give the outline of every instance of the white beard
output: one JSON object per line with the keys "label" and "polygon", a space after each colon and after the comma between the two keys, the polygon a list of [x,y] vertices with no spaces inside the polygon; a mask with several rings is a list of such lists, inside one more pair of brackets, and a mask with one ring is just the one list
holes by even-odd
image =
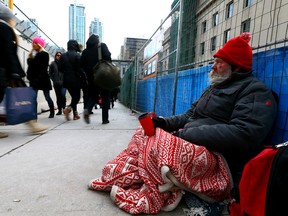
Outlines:
{"label": "white beard", "polygon": [[230,68],[229,70],[228,70],[224,73],[220,75],[218,74],[213,73],[213,70],[210,71],[208,75],[209,75],[209,80],[211,84],[212,85],[216,85],[221,83],[225,81],[231,77],[232,71]]}

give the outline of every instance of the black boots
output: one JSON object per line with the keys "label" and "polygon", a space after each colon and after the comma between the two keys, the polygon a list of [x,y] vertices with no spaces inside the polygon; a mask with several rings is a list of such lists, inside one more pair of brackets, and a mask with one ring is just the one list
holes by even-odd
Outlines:
{"label": "black boots", "polygon": [[57,111],[56,115],[62,115],[62,109],[58,109],[58,113]]}
{"label": "black boots", "polygon": [[50,108],[50,114],[48,118],[54,118],[55,112],[54,107],[54,103],[52,107],[52,105],[48,107]]}

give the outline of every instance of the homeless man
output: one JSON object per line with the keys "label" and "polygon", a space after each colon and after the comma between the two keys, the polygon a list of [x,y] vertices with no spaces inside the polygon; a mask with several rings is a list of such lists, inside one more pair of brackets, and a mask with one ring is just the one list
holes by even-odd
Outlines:
{"label": "homeless man", "polygon": [[244,164],[261,150],[266,137],[271,129],[276,116],[277,104],[270,89],[264,84],[252,75],[252,49],[248,43],[252,37],[248,32],[231,39],[220,49],[214,55],[214,63],[209,74],[211,85],[204,91],[199,99],[193,103],[190,109],[183,114],[170,117],[153,119],[156,129],[156,135],[149,137],[145,135],[141,126],[138,127],[129,144],[116,158],[112,160],[103,168],[101,177],[93,180],[89,183],[89,188],[94,190],[111,191],[111,197],[120,208],[131,214],[145,213],[150,214],[159,212],[160,210],[169,211],[175,208],[181,199],[183,191],[188,191],[208,202],[218,202],[227,199],[234,183],[239,180]]}

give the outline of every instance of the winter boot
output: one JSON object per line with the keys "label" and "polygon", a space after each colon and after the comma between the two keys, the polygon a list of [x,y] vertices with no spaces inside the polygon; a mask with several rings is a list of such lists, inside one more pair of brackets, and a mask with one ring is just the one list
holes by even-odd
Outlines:
{"label": "winter boot", "polygon": [[74,117],[73,115],[73,120],[77,120],[81,118],[80,117],[77,111],[74,111],[73,113]]}
{"label": "winter boot", "polygon": [[29,121],[26,123],[30,129],[32,134],[38,134],[44,132],[48,129],[48,126],[44,125],[43,125],[39,123],[35,120],[30,120],[32,121]]}
{"label": "winter boot", "polygon": [[90,116],[88,109],[84,109],[83,118],[84,116],[84,120],[88,125],[90,122],[89,114]]}
{"label": "winter boot", "polygon": [[53,106],[49,106],[50,110],[50,114],[48,118],[54,118],[55,113],[54,106],[53,104]]}
{"label": "winter boot", "polygon": [[66,120],[69,121],[70,119],[70,114],[72,110],[72,109],[69,105],[68,107],[64,109],[64,112]]}
{"label": "winter boot", "polygon": [[62,110],[60,109],[57,110],[59,111],[55,114],[58,115],[62,115]]}
{"label": "winter boot", "polygon": [[[58,113],[57,111],[56,115],[62,115],[62,106],[57,100],[58,104],[57,102]],[[65,106],[63,109],[64,111]]]}

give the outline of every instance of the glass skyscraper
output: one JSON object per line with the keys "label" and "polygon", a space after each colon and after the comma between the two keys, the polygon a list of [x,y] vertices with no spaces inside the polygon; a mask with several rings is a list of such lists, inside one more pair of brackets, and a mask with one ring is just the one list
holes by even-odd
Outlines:
{"label": "glass skyscraper", "polygon": [[99,36],[100,41],[103,41],[103,27],[102,23],[98,18],[94,18],[93,22],[92,20],[89,28],[89,36],[93,34],[95,34]]}
{"label": "glass skyscraper", "polygon": [[85,30],[86,24],[85,7],[82,5],[74,4],[70,4],[69,9],[69,40],[72,39],[76,40],[81,44],[84,46],[85,46],[86,40]]}

